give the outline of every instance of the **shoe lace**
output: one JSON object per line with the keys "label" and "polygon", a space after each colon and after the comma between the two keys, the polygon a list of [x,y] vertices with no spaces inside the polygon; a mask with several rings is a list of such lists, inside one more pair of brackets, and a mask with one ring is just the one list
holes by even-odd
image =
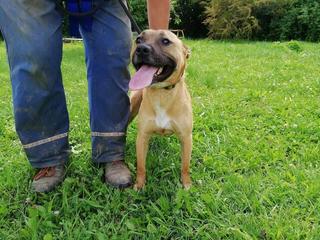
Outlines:
{"label": "shoe lace", "polygon": [[38,173],[35,175],[33,179],[36,180],[38,180],[44,177],[51,177],[55,175],[55,167],[46,167],[41,169],[40,169]]}

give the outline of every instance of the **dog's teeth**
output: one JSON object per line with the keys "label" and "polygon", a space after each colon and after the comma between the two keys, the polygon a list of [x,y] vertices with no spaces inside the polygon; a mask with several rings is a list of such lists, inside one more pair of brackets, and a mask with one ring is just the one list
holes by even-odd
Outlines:
{"label": "dog's teeth", "polygon": [[156,73],[158,75],[160,75],[162,73],[163,69],[163,67],[160,67]]}

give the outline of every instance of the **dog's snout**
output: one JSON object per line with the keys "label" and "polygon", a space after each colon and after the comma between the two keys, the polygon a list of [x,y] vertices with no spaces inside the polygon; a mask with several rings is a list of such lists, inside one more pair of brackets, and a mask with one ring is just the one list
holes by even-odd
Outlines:
{"label": "dog's snout", "polygon": [[146,56],[150,54],[152,50],[151,46],[150,46],[146,44],[139,44],[141,45],[137,46],[136,50],[136,54],[142,56]]}

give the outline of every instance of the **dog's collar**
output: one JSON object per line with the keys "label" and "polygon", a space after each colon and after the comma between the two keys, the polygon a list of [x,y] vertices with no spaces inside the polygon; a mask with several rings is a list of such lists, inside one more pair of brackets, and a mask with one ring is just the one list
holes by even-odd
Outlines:
{"label": "dog's collar", "polygon": [[175,88],[176,84],[172,84],[174,85],[169,85],[169,86],[162,88],[166,90],[170,90],[174,88]]}
{"label": "dog's collar", "polygon": [[150,84],[150,88],[157,89],[163,89],[170,90],[174,88],[176,84],[169,85],[171,84],[168,82],[159,82],[151,85]]}
{"label": "dog's collar", "polygon": [[170,90],[174,88],[175,88],[176,84],[171,85],[167,85],[161,86],[161,84],[154,84],[156,85],[151,85],[150,88],[157,89],[161,89]]}

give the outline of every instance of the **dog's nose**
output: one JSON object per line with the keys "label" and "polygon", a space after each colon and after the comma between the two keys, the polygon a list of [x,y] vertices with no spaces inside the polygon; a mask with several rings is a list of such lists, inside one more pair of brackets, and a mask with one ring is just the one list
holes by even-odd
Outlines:
{"label": "dog's nose", "polygon": [[136,54],[140,56],[146,56],[150,54],[152,49],[151,46],[150,46],[146,44],[139,44],[141,45],[137,46],[136,50]]}

